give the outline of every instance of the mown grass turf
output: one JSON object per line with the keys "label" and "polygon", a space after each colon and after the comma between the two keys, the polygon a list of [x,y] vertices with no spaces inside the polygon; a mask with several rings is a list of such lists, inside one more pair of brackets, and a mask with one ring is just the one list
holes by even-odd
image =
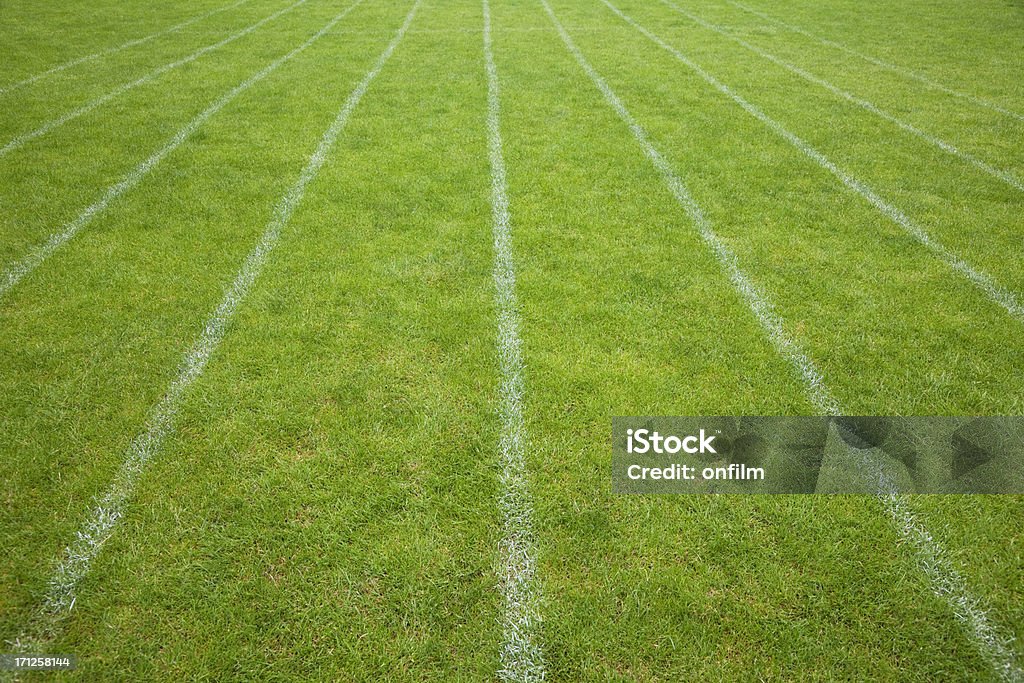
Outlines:
{"label": "mown grass turf", "polygon": [[[435,33],[412,34],[370,92],[295,219],[247,314],[238,319],[239,335],[224,347],[219,370],[208,375],[196,393],[207,397],[181,418],[184,441],[172,446],[140,498],[144,515],[129,522],[110,564],[96,569],[119,586],[87,612],[69,639],[85,638],[95,652],[111,647],[126,632],[152,643],[138,658],[140,670],[172,676],[276,675],[377,680],[415,670],[418,676],[485,678],[497,667],[496,596],[490,569],[496,540],[495,477],[490,446],[496,438],[490,388],[494,382],[489,288],[490,268],[486,192],[446,195],[449,184],[487,186],[480,129],[468,141],[463,131],[483,114],[476,36],[468,33],[457,46]],[[467,54],[443,79],[426,78],[443,56]],[[337,83],[313,110],[337,108],[350,84]],[[227,629],[227,658],[197,646]],[[173,492],[187,481],[204,481],[194,499],[179,500]],[[473,4],[467,18],[449,9],[444,21],[474,21]],[[423,28],[441,20],[428,8],[417,24]],[[172,648],[161,648],[183,630],[192,635]],[[154,531],[166,535],[160,544],[147,542]],[[141,601],[123,602],[123,589]]]}
{"label": "mown grass turf", "polygon": [[[12,458],[4,460],[4,478],[11,483],[11,533],[24,550],[9,560],[24,573],[26,554],[40,563],[16,583],[27,601],[45,578],[44,569],[68,538],[122,459],[125,447],[177,371],[181,358],[270,216],[275,201],[292,183],[333,114],[330,108],[308,110],[294,96],[301,78],[307,95],[314,92],[308,80],[318,72],[315,55],[325,48],[318,44],[230,107],[223,118],[213,120],[182,150],[155,170],[152,178],[52,259],[55,267],[41,269],[34,283],[40,296],[25,307],[16,305],[27,289],[15,289],[6,300],[5,360],[9,361],[5,440],[12,444]],[[350,88],[374,60],[379,39],[349,40],[334,48],[358,51],[328,75],[338,80],[318,84],[332,104],[339,88]],[[269,61],[257,58],[247,67],[239,65],[223,88],[229,88]],[[341,8],[323,6],[324,14],[293,40],[298,44]],[[367,21],[395,21],[400,15],[388,8],[368,11]],[[40,324],[56,332],[47,342],[31,341]],[[56,527],[26,523],[41,513]],[[65,415],[77,405],[91,407],[77,415]]]}
{"label": "mown grass turf", "polygon": [[[495,575],[501,533],[494,291],[481,6],[474,0],[424,3],[408,34],[357,108],[207,369],[184,400],[175,431],[148,470],[48,649],[79,655],[78,679],[483,680],[499,668],[501,596]],[[988,679],[994,675],[873,498],[625,498],[609,493],[609,417],[627,414],[806,414],[814,411],[798,373],[779,355],[629,131],[568,52],[538,1],[491,3],[526,372],[524,401],[544,618],[539,632],[551,680]],[[365,1],[319,42],[232,102],[59,252],[0,299],[0,473],[5,484],[0,530],[0,638],[17,638],[37,609],[55,562],[84,521],[240,266],[342,103],[397,30],[413,3]],[[550,4],[579,47],[648,132],[849,412],[864,414],[1020,414],[1022,326],[865,201],[596,0],[555,0]],[[1020,295],[1020,231],[1024,194],[685,18],[657,0],[610,1],[894,204],[945,245]],[[261,29],[126,94],[0,159],[0,268],[45,240],[222,94],[305,40],[351,2],[309,0]],[[1021,8],[997,2],[750,2],[756,9],[1022,113]],[[729,3],[675,0],[680,6],[1020,178],[1024,176],[1023,123],[796,34]],[[0,10],[0,88],[70,59],[166,28],[228,2],[149,5],[70,2],[58,9],[17,0]],[[912,498],[911,502],[1005,633],[1024,640],[1024,559],[1020,496]],[[119,86],[241,30],[291,2],[252,0],[154,40],[1,95],[0,144]]]}
{"label": "mown grass turf", "polygon": [[[698,313],[672,320],[712,319],[716,323],[659,325],[657,317],[636,312],[617,326],[608,313],[615,295],[626,296],[628,278],[640,272],[650,256],[642,254],[658,237],[641,218],[618,229],[606,201],[595,201],[590,218],[579,221],[597,233],[568,250],[577,259],[599,261],[605,269],[615,264],[614,251],[600,248],[603,238],[636,247],[621,260],[631,275],[597,275],[614,294],[575,297],[561,305],[588,308],[600,302],[603,315],[590,326],[563,325],[568,333],[552,330],[546,343],[591,345],[603,335],[629,338],[635,350],[648,339],[682,340],[661,368],[609,370],[605,384],[579,382],[580,370],[559,361],[549,386],[537,364],[544,351],[531,349],[531,339],[542,335],[546,324],[526,314],[534,412],[545,417],[531,427],[537,445],[538,497],[552,508],[542,511],[551,564],[544,567],[547,588],[559,597],[551,606],[547,626],[557,632],[551,665],[557,676],[571,679],[597,667],[602,676],[687,678],[736,677],[751,669],[781,678],[789,668],[813,669],[812,661],[827,662],[824,670],[885,677],[907,668],[927,679],[971,670],[963,658],[971,646],[943,627],[931,628],[942,608],[913,577],[914,567],[892,553],[896,541],[873,501],[790,501],[768,505],[780,517],[764,522],[764,505],[742,501],[678,515],[679,502],[667,500],[631,508],[619,500],[603,503],[598,476],[605,464],[606,414],[686,414],[694,412],[744,413],[742,394],[725,381],[727,368],[715,368],[717,383],[696,381],[683,362],[709,362],[707,347],[755,343],[768,348],[761,336],[725,333],[717,325],[751,317],[743,311],[716,315],[713,307],[728,284],[717,272],[715,295],[702,297],[697,286],[679,290],[669,301],[690,300]],[[519,172],[533,183],[560,188],[559,197],[582,198],[591,186],[603,197],[637,196],[613,204],[676,217],[676,245],[690,239],[678,255],[659,248],[658,272],[675,284],[695,277],[695,262],[708,263],[685,215],[674,204],[627,131],[588,82],[574,86],[554,80],[554,68],[540,66],[539,54],[550,54],[576,84],[582,75],[553,33],[542,50],[531,44],[533,59],[516,61],[536,69],[514,84],[519,91],[551,85],[544,102],[566,102],[565,90],[581,91],[574,119],[568,105],[547,115],[566,119],[560,135],[543,128],[538,139],[583,141],[578,153],[600,159],[594,148],[628,150],[648,180],[632,179],[624,188],[604,187],[610,173],[596,161],[571,160],[573,169],[599,168],[575,187],[566,173],[544,177],[545,167],[525,162]],[[626,96],[627,105],[646,98],[680,110],[663,116],[679,123],[668,143],[706,157],[681,162],[680,169],[696,168],[692,185],[699,200],[708,195],[738,212],[746,211],[735,195],[754,180],[742,167],[710,174],[707,158],[723,146],[721,138],[752,127],[725,106],[713,107],[707,95],[634,78],[658,57],[628,48],[632,39],[611,41],[611,30],[577,32],[578,43],[610,55],[609,62],[627,62],[621,72],[635,74],[617,81],[595,56],[596,64]],[[778,551],[781,519],[804,518],[799,527],[834,554],[805,559],[795,567],[811,576],[808,586],[794,576],[756,570],[776,563],[764,555]],[[543,223],[523,211],[518,234],[522,261],[529,263],[530,226]],[[858,565],[862,547],[874,547],[879,566],[851,571],[838,569]],[[528,302],[539,299],[556,286],[544,281],[531,291],[528,269],[522,279]],[[879,630],[848,640],[850,623],[873,621]],[[738,215],[711,213],[717,225],[732,236]],[[509,134],[510,149],[540,127],[535,122]],[[547,21],[535,8],[527,4],[516,24]],[[580,409],[567,410],[566,386],[578,387]],[[641,387],[654,376],[672,387],[653,394]],[[818,607],[779,619],[795,605],[812,600]],[[592,266],[572,268],[574,282],[586,282]],[[705,331],[709,340],[686,343],[694,328]],[[786,156],[785,149],[760,157],[766,165]],[[733,350],[733,369],[753,367]],[[692,631],[679,633],[664,626],[678,621]],[[596,21],[588,15],[575,23],[590,28]],[[717,604],[721,593],[729,593],[728,608]],[[792,618],[802,621],[800,629],[787,629]],[[644,235],[630,235],[629,225],[639,226]],[[649,528],[638,544],[636,528]],[[765,185],[773,177],[758,169]],[[781,367],[772,376],[793,375]],[[801,178],[799,169],[781,176]],[[544,495],[549,476],[554,492]],[[574,213],[560,206],[557,216]],[[892,622],[880,615],[901,614]],[[815,526],[817,515],[830,521]],[[773,654],[782,649],[791,659]]]}
{"label": "mown grass turf", "polygon": [[4,82],[2,89],[68,62],[121,46],[125,43],[165,32],[188,21],[190,31],[196,29],[203,18],[212,17],[244,4],[234,0],[219,2],[208,0],[166,7],[157,12],[143,3],[124,3],[111,0],[101,0],[93,3],[77,5],[69,12],[65,6],[34,3],[7,3],[0,18],[5,37]]}

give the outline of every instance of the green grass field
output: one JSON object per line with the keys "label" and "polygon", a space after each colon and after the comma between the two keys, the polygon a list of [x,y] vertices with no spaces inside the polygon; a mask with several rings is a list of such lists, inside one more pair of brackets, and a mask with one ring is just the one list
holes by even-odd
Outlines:
{"label": "green grass field", "polygon": [[872,2],[789,0],[274,0],[167,2],[2,0],[0,25],[0,652],[76,654],[74,672],[21,674],[24,679],[390,681],[1024,680],[1024,496],[909,496],[902,503],[943,554],[931,564],[881,499],[868,496],[616,496],[610,490],[612,415],[796,415],[835,410],[854,415],[1018,415],[1024,413],[1024,3],[1014,0]]}

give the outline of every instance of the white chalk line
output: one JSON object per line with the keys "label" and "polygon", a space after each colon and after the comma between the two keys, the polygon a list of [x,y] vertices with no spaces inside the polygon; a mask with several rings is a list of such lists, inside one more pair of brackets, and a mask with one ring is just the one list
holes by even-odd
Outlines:
{"label": "white chalk line", "polygon": [[137,87],[145,84],[174,69],[190,63],[205,55],[249,34],[271,21],[303,4],[309,0],[298,0],[298,1],[266,17],[241,31],[213,44],[203,47],[184,58],[161,67],[134,81],[124,84],[78,108],[50,121],[35,129],[14,138],[0,148],[0,158],[30,142],[75,119],[91,112],[115,98]]}
{"label": "white chalk line", "polygon": [[1013,639],[1001,633],[990,617],[990,610],[983,605],[980,599],[972,594],[963,576],[954,566],[941,546],[907,506],[905,497],[899,495],[891,480],[880,480],[877,495],[896,526],[902,539],[913,548],[918,564],[926,575],[933,593],[942,600],[966,629],[970,638],[999,679],[1008,683],[1021,683],[1024,679],[1024,672],[1017,663],[1017,659],[1013,649]]}
{"label": "white chalk line", "polygon": [[488,90],[487,131],[492,184],[491,195],[494,250],[493,276],[497,317],[497,343],[501,374],[499,394],[500,400],[501,433],[499,442],[502,491],[499,504],[503,517],[503,537],[499,547],[500,562],[499,579],[504,601],[500,680],[525,683],[545,680],[545,665],[536,632],[540,622],[540,594],[537,577],[537,555],[532,523],[532,509],[525,456],[527,437],[522,405],[524,389],[523,364],[519,329],[520,325],[515,287],[515,271],[505,168],[500,127],[500,86],[493,53],[489,1],[483,0],[483,41]]}
{"label": "white chalk line", "polygon": [[306,188],[319,172],[343,128],[371,83],[395,50],[413,19],[421,1],[416,0],[400,29],[371,68],[351,93],[334,120],[326,130],[295,184],[279,201],[263,234],[247,257],[224,298],[207,321],[201,334],[183,360],[179,374],[148,416],[145,429],[134,438],[111,485],[99,499],[89,518],[68,547],[50,578],[47,590],[36,616],[25,633],[13,643],[18,651],[40,651],[41,642],[50,637],[61,619],[73,608],[79,583],[88,574],[93,561],[123,515],[138,480],[148,462],[157,454],[168,435],[173,432],[175,419],[185,394],[202,373],[223,338],[238,307],[246,297],[278,242],[282,231],[305,194]]}
{"label": "white chalk line", "polygon": [[730,4],[774,24],[823,44],[845,52],[880,67],[917,81],[931,88],[956,97],[967,100],[975,104],[992,110],[1013,118],[1024,121],[1024,115],[1008,109],[993,102],[965,92],[953,89],[917,72],[863,53],[841,43],[816,35],[797,26],[783,21],[741,3],[730,0],[725,0]]}
{"label": "white chalk line", "polygon": [[977,269],[949,250],[897,208],[883,199],[868,185],[840,168],[823,154],[739,95],[689,58],[628,16],[607,0],[600,0],[614,13],[660,47],[668,52],[716,89],[822,167],[830,172],[849,188],[866,200],[914,239],[927,248],[940,260],[978,288],[992,301],[1002,307],[1019,322],[1024,322],[1024,307],[1015,293],[1002,286],[987,274]]}
{"label": "white chalk line", "polygon": [[695,23],[733,41],[760,56],[806,80],[817,85],[842,98],[892,123],[903,130],[956,157],[974,166],[985,173],[998,179],[1018,190],[1024,192],[1024,184],[1011,173],[997,168],[975,156],[959,149],[953,145],[906,122],[869,101],[840,88],[817,76],[762,49],[731,33],[720,26],[715,25],[686,10],[670,0],[660,0],[667,6],[688,18]]}
{"label": "white chalk line", "polygon": [[47,77],[85,63],[108,56],[129,48],[144,44],[152,40],[178,31],[213,15],[239,7],[252,0],[239,0],[232,4],[220,7],[153,34],[131,40],[118,46],[106,49],[98,52],[74,59],[22,80],[0,88],[0,95],[33,83]]}
{"label": "white chalk line", "polygon": [[303,44],[278,59],[221,97],[177,132],[169,142],[126,174],[120,181],[108,188],[97,201],[87,207],[75,218],[20,260],[6,268],[0,275],[0,298],[24,278],[38,267],[100,214],[115,200],[134,187],[165,158],[176,149],[210,118],[238,96],[269,75],[283,64],[302,52],[335,26],[340,20],[364,0],[359,0],[330,21]]}
{"label": "white chalk line", "polygon": [[[809,399],[823,415],[842,415],[842,408],[827,387],[811,361],[785,333],[782,320],[774,313],[771,305],[754,287],[739,267],[736,257],[714,233],[702,211],[664,157],[654,147],[646,132],[632,116],[612,89],[589,63],[558,20],[546,0],[540,0],[570,52],[630,129],[680,203],[686,210],[729,273],[734,285],[751,307],[778,351],[797,367],[804,379],[804,385]],[[1021,676],[1008,640],[998,632],[978,599],[971,595],[963,578],[955,569],[940,546],[907,507],[903,498],[899,496],[891,479],[881,471],[876,471],[876,494],[896,526],[901,538],[913,547],[918,563],[928,578],[933,592],[946,603],[958,620],[966,626],[973,641],[991,666],[1004,680],[1016,683]],[[766,323],[763,317],[765,310],[771,316]]]}

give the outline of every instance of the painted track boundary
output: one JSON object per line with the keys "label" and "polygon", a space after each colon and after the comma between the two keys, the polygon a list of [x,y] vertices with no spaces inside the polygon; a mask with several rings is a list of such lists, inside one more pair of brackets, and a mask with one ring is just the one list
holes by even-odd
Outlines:
{"label": "painted track boundary", "polygon": [[[891,479],[884,472],[869,470],[869,476],[875,485],[876,495],[900,536],[913,550],[915,561],[928,579],[932,592],[943,601],[966,630],[972,641],[998,676],[1007,683],[1019,683],[1024,677],[1007,638],[1000,633],[979,600],[969,592],[966,582],[950,561],[941,546],[907,506],[905,497],[899,495]],[[632,116],[611,88],[589,63],[556,17],[547,0],[540,1],[570,52],[630,129],[673,193],[699,228],[705,240],[712,248],[752,310],[760,318],[760,314],[741,287],[737,286],[733,274],[739,268],[735,257],[714,234],[700,208],[675,174],[667,160],[658,152],[642,127]],[[842,415],[842,409],[815,370],[812,374],[801,372],[808,397],[821,413],[828,415]],[[780,349],[774,337],[772,341],[779,353],[800,369],[800,365]],[[830,397],[830,404],[823,410],[821,396]],[[770,339],[775,332],[762,323]],[[791,348],[798,348],[796,342],[786,337]],[[722,244],[723,251],[719,251],[711,237]],[[813,371],[814,367],[810,358],[803,357]],[[771,308],[767,300],[762,298],[762,305]],[[781,319],[776,316],[777,324],[782,325]]]}
{"label": "painted track boundary", "polygon": [[497,348],[500,368],[499,409],[501,424],[499,447],[502,490],[498,505],[502,513],[503,537],[499,545],[499,563],[498,576],[504,600],[500,679],[511,682],[543,681],[546,675],[542,651],[538,643],[536,631],[541,619],[536,546],[532,522],[532,504],[529,491],[526,460],[527,436],[522,407],[524,388],[522,351],[519,333],[520,324],[515,284],[515,271],[505,165],[500,128],[500,85],[493,53],[489,0],[483,0],[483,40],[488,101],[487,120],[488,146],[491,175],[491,196],[494,252],[493,273],[497,319]]}
{"label": "painted track boundary", "polygon": [[364,1],[359,0],[338,15],[301,45],[272,63],[222,96],[177,132],[171,140],[130,171],[118,182],[107,188],[97,200],[82,210],[79,215],[56,232],[52,233],[46,241],[0,272],[0,299],[25,277],[31,273],[102,213],[118,198],[133,188],[171,153],[180,146],[208,120],[239,95],[269,75],[282,65],[306,49],[329,31],[346,15]]}
{"label": "painted track boundary", "polygon": [[197,16],[178,24],[149,35],[130,40],[120,45],[68,61],[11,84],[0,87],[0,95],[4,94],[84,63],[108,56],[129,48],[144,44],[156,38],[176,32],[213,15],[233,9],[252,0],[238,0],[238,1]]}
{"label": "painted track boundary", "polygon": [[318,174],[344,126],[374,79],[400,43],[413,19],[422,0],[416,0],[398,31],[370,69],[352,91],[323,135],[295,183],[277,203],[272,217],[261,236],[243,263],[223,299],[206,322],[200,335],[183,358],[179,373],[150,413],[144,428],[132,441],[111,485],[97,500],[95,507],[57,564],[49,580],[48,588],[37,613],[24,634],[14,642],[20,652],[43,651],[40,645],[52,637],[61,620],[71,611],[77,599],[77,587],[90,570],[93,562],[121,519],[147,464],[157,455],[167,437],[174,431],[176,418],[187,392],[202,374],[226,333],[237,308],[245,299],[279,241],[281,233],[304,196],[307,186]]}
{"label": "painted track boundary", "polygon": [[15,137],[0,148],[0,157],[5,156],[28,143],[78,118],[91,112],[122,94],[147,83],[172,70],[190,63],[209,53],[245,36],[271,21],[303,4],[309,0],[296,0],[298,1],[269,15],[242,30],[223,39],[200,49],[183,58],[165,65],[131,82],[124,84],[105,94],[92,100],[86,104],[47,122],[33,130]]}
{"label": "painted track boundary", "polygon": [[880,59],[854,49],[836,41],[816,35],[798,26],[783,21],[734,0],[725,0],[730,4],[740,9],[786,29],[804,36],[822,44],[847,53],[880,67],[921,83],[933,89],[958,98],[964,99],[982,107],[987,108],[1024,122],[1024,115],[982,98],[944,85],[920,73]]}
{"label": "painted track boundary", "polygon": [[866,183],[856,178],[838,166],[822,153],[749,102],[678,50],[628,16],[608,0],[599,0],[621,19],[686,66],[706,82],[823,168],[831,173],[849,189],[859,195],[904,232],[930,251],[937,258],[977,288],[1019,322],[1024,322],[1024,306],[1014,292],[1002,286],[986,273],[976,268],[951,251],[897,208],[884,199]]}

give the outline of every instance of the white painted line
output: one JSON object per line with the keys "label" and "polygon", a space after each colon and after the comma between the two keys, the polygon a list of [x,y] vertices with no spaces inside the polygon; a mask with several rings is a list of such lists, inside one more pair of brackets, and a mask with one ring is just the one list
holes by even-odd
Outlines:
{"label": "white painted line", "polygon": [[988,100],[946,86],[917,72],[877,58],[858,51],[841,43],[813,34],[797,26],[785,22],[741,3],[730,0],[725,0],[730,4],[776,25],[809,38],[823,44],[848,53],[870,63],[921,83],[931,88],[956,97],[967,100],[975,104],[992,110],[1013,118],[1024,121],[1024,115],[1010,110]]}
{"label": "white painted line", "polygon": [[[778,351],[801,371],[808,396],[822,414],[841,415],[842,408],[825,385],[810,359],[801,352],[796,342],[786,336],[781,319],[772,310],[771,304],[758,292],[739,268],[736,258],[714,233],[702,211],[665,159],[652,144],[646,132],[632,116],[612,89],[588,62],[557,18],[546,0],[540,0],[570,52],[630,129],[677,199],[684,207],[720,261],[729,273],[734,285],[751,307]],[[877,495],[901,536],[914,550],[916,559],[929,579],[933,592],[947,604],[957,619],[965,625],[972,640],[1003,680],[1016,683],[1021,680],[1021,671],[1016,665],[1013,653],[1006,645],[1008,641],[1000,635],[977,599],[971,595],[964,580],[955,569],[940,546],[917,520],[898,494],[892,481],[883,471],[871,472],[876,483]],[[770,315],[768,321],[763,317],[766,310]]]}
{"label": "white painted line", "polygon": [[934,594],[945,602],[954,615],[965,627],[972,641],[1001,680],[1007,683],[1021,683],[1024,679],[1024,671],[1018,666],[1014,652],[1011,646],[1012,640],[1001,634],[989,616],[989,611],[970,591],[966,581],[948,558],[942,547],[908,508],[904,497],[899,495],[891,482],[881,484],[878,496],[899,531],[901,537],[914,551],[918,564],[926,575]]}
{"label": "white painted line", "polygon": [[894,124],[905,131],[952,155],[957,157],[1020,191],[1024,192],[1024,184],[1009,172],[999,169],[980,159],[902,120],[868,101],[838,87],[813,74],[770,53],[691,13],[670,0],[660,0],[666,5],[701,26],[733,41],[747,49],[806,80],[826,89],[832,93]]}
{"label": "white painted line", "polygon": [[74,59],[22,80],[0,88],[0,96],[19,88],[36,82],[47,77],[87,62],[111,55],[126,49],[140,45],[162,36],[176,32],[186,27],[216,14],[236,8],[251,0],[239,0],[231,4],[215,9],[153,34],[134,39],[115,47]]}
{"label": "white painted line", "polygon": [[522,407],[524,389],[523,366],[515,285],[515,272],[505,169],[500,128],[500,91],[497,71],[493,56],[489,2],[483,0],[483,40],[488,89],[487,131],[492,184],[491,194],[494,250],[493,276],[497,317],[497,343],[501,374],[499,410],[502,424],[499,444],[502,491],[499,503],[503,518],[503,536],[499,549],[500,563],[499,578],[504,600],[500,679],[505,681],[521,683],[545,680],[545,666],[536,631],[541,620],[536,547],[532,524],[532,508],[525,457],[527,438]]}
{"label": "white painted line", "polygon": [[848,447],[848,451],[853,459],[858,460],[875,488],[875,494],[898,531],[901,538],[912,550],[918,565],[928,579],[931,590],[947,607],[966,630],[972,642],[1001,681],[1008,683],[1024,683],[1024,671],[1018,665],[1011,645],[1012,640],[1001,633],[991,619],[989,610],[970,591],[965,579],[955,567],[941,546],[907,506],[907,496],[900,495],[893,479],[886,474],[877,463],[870,460],[864,451]]}
{"label": "white painted line", "polygon": [[109,187],[97,201],[87,207],[73,220],[51,235],[46,242],[32,250],[29,254],[0,272],[0,298],[4,295],[27,275],[33,271],[107,208],[116,199],[134,187],[165,158],[177,148],[211,117],[222,109],[236,97],[269,75],[282,65],[306,49],[334,27],[340,20],[364,0],[359,0],[336,16],[303,44],[278,59],[221,97],[176,133],[169,142],[129,172],[117,183]]}
{"label": "white painted line", "polygon": [[985,293],[991,301],[1001,306],[1018,321],[1024,322],[1024,307],[1016,294],[1000,285],[987,274],[975,268],[943,246],[901,211],[883,199],[869,186],[840,168],[820,152],[740,96],[682,53],[625,14],[607,0],[600,0],[613,12],[656,44],[668,52],[711,85],[792,145],[838,178],[842,183],[862,197],[951,268]]}
{"label": "white painted line", "polygon": [[298,1],[270,15],[250,26],[216,43],[203,47],[184,58],[161,67],[134,81],[124,84],[78,108],[46,123],[34,130],[23,134],[11,140],[0,148],[0,157],[4,156],[28,143],[81,116],[89,113],[118,96],[147,83],[174,69],[192,62],[204,55],[220,48],[256,30],[263,25],[307,2],[307,0]]}
{"label": "white painted line", "polygon": [[37,616],[14,645],[21,651],[31,651],[51,636],[58,623],[74,606],[80,581],[87,575],[104,542],[112,535],[133,494],[136,483],[148,462],[158,453],[167,436],[173,432],[175,419],[186,393],[203,371],[222,340],[239,305],[245,299],[279,240],[280,234],[303,197],[308,184],[315,178],[356,106],[401,41],[413,19],[421,1],[416,0],[401,27],[372,67],[354,89],[322,137],[296,182],[280,200],[264,232],[246,259],[224,298],[207,321],[201,334],[183,360],[179,374],[149,415],[144,430],[134,438],[111,485],[98,500],[96,506],[54,570]]}
{"label": "white painted line", "polygon": [[647,134],[607,83],[588,62],[556,17],[546,0],[541,1],[570,52],[602,93],[608,103],[627,125],[645,153],[660,173],[673,195],[696,226],[702,239],[715,255],[727,273],[733,286],[750,308],[779,354],[789,361],[802,378],[809,391],[809,396],[816,409],[823,414],[838,414],[838,402],[831,394],[815,364],[785,330],[785,325],[772,304],[740,267],[737,257],[723,240],[716,233],[699,205],[665,158],[654,146]]}

